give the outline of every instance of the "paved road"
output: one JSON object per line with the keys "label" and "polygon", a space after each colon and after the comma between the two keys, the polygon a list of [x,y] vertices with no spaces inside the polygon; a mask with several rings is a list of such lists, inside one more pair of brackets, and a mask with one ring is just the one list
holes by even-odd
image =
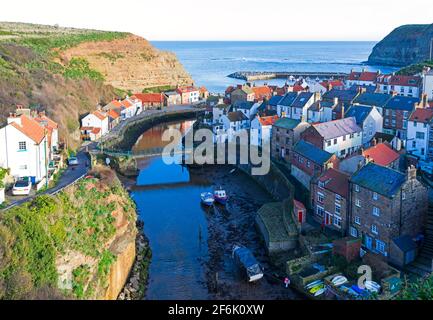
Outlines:
{"label": "paved road", "polygon": [[[64,188],[70,185],[88,173],[89,168],[88,164],[90,164],[88,156],[87,157],[86,147],[82,147],[77,153],[78,165],[74,167],[69,167],[65,170],[55,186],[41,193],[25,197],[20,197],[2,210],[6,210],[21,204],[30,200],[34,198],[39,195],[44,194],[54,195],[60,191]],[[94,148],[96,144],[89,144],[89,149]]]}

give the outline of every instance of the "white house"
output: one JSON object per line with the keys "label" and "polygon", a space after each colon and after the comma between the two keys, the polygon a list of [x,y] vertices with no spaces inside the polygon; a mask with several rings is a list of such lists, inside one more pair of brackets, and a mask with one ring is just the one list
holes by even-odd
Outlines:
{"label": "white house", "polygon": [[245,114],[240,111],[236,111],[234,112],[230,112],[226,115],[221,116],[221,120],[224,126],[229,141],[232,141],[234,135],[242,130],[246,130],[249,129],[249,120],[245,115]]}
{"label": "white house", "polygon": [[188,86],[184,87],[180,87],[175,90],[180,94],[181,98],[181,103],[184,104],[191,104],[199,101],[200,96],[200,92],[199,89],[193,86]]}
{"label": "white house", "polygon": [[290,111],[289,118],[296,120],[302,120],[302,119],[306,120],[308,116],[308,110],[311,105],[315,102],[316,96],[316,95],[310,92],[300,92],[295,99],[290,107]]}
{"label": "white house", "polygon": [[250,144],[262,147],[264,142],[270,143],[272,135],[272,127],[279,118],[275,115],[276,116],[271,116],[263,117],[257,116],[251,121],[250,136]]}
{"label": "white house", "polygon": [[430,69],[430,70],[424,73],[423,76],[423,93],[427,94],[428,101],[433,101],[433,69]]}
{"label": "white house", "polygon": [[419,98],[420,97],[422,84],[422,79],[418,76],[413,76],[395,75],[381,75],[377,77],[377,93],[389,93],[394,92],[399,95],[403,96]]}
{"label": "white house", "polygon": [[351,72],[348,77],[346,81],[346,87],[349,88],[353,86],[366,86],[375,85],[376,80],[380,73],[379,71],[375,72],[369,72],[364,69],[361,72],[357,72],[353,70]]}
{"label": "white house", "polygon": [[334,102],[324,101],[318,101],[314,102],[308,109],[307,118],[307,122],[312,123],[325,122],[332,121],[333,117],[333,110],[337,107],[338,103],[338,98],[334,98]]}
{"label": "white house", "polygon": [[17,179],[20,178],[29,177],[33,184],[42,180],[47,174],[48,157],[49,151],[46,130],[33,119],[25,115],[18,116],[12,115],[7,120],[8,124],[4,127],[0,129],[0,167],[11,169],[9,173]]}
{"label": "white house", "polygon": [[297,97],[297,92],[287,92],[283,97],[277,104],[277,113],[279,117],[286,117],[290,118],[291,114],[291,107],[293,103]]}
{"label": "white house", "polygon": [[301,138],[315,145],[323,150],[336,155],[342,158],[360,149],[362,145],[362,129],[356,124],[356,120],[353,116],[349,118],[345,118],[323,123],[314,124],[307,129],[301,134]]}
{"label": "white house", "polygon": [[408,153],[418,156],[421,160],[429,162],[433,160],[433,155],[429,153],[430,125],[433,118],[433,109],[417,108],[411,115],[408,121],[407,127],[407,131],[406,148]]}
{"label": "white house", "polygon": [[362,145],[368,145],[373,138],[377,132],[383,132],[383,118],[379,111],[378,111],[376,107],[367,106],[359,105],[352,105],[345,114],[346,118],[350,117],[354,117],[358,126],[361,127],[363,132],[362,137]]}
{"label": "white house", "polygon": [[[90,113],[81,120],[82,127],[81,128],[82,134],[85,129],[87,130],[85,131],[93,131],[93,132],[97,131],[100,133],[100,137],[101,136],[105,134],[109,131],[109,118],[106,113],[97,110],[97,111]],[[98,130],[92,130],[94,129],[100,129]]]}
{"label": "white house", "polygon": [[233,104],[233,111],[239,111],[243,113],[249,120],[254,118],[257,112],[258,107],[262,104],[260,103],[256,103],[249,101],[238,101]]}

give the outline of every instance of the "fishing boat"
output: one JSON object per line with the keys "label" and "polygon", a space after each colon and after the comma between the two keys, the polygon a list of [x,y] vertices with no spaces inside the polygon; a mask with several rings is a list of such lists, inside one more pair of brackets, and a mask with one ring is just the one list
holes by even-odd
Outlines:
{"label": "fishing boat", "polygon": [[215,200],[213,194],[209,192],[203,192],[205,193],[201,193],[201,202],[205,205],[209,206],[213,205],[213,204]]}
{"label": "fishing boat", "polygon": [[220,186],[220,188],[214,191],[214,197],[215,201],[221,204],[226,204],[228,197],[225,190],[223,190]]}
{"label": "fishing boat", "polygon": [[232,254],[233,258],[240,268],[241,268],[245,271],[248,281],[251,282],[257,281],[263,277],[263,269],[258,262],[249,249],[245,247],[237,245],[233,246]]}

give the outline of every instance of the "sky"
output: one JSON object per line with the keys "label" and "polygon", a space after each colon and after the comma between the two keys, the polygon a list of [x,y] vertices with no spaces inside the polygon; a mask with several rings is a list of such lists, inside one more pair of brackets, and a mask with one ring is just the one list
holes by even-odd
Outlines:
{"label": "sky", "polygon": [[433,24],[433,13],[430,0],[270,0],[86,0],[2,0],[0,7],[0,21],[26,22],[82,28],[131,32],[144,37],[149,40],[253,40],[286,41],[292,40],[317,41],[376,41],[381,39],[396,27],[405,24]]}

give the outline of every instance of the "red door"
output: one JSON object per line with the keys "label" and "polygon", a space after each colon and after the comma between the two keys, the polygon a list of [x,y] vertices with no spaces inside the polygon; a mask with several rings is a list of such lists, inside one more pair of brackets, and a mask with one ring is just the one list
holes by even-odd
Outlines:
{"label": "red door", "polygon": [[303,211],[301,210],[299,211],[298,212],[298,221],[299,223],[303,223],[304,222]]}

